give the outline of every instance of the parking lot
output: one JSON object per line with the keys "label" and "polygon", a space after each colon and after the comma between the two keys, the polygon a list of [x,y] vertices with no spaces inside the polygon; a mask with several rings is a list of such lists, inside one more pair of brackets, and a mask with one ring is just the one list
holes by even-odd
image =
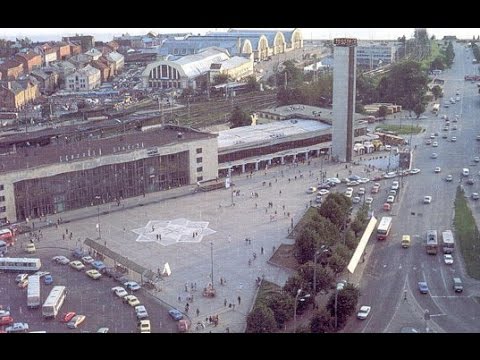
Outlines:
{"label": "parking lot", "polygon": [[[68,265],[60,265],[51,261],[52,257],[56,255],[63,255],[72,259],[71,252],[64,249],[52,248],[38,249],[36,254],[29,257],[40,257],[42,264],[41,270],[50,272],[53,277],[53,284],[47,286],[41,280],[41,301],[44,302],[53,286],[58,285],[63,285],[67,287],[67,295],[64,303],[56,319],[43,319],[41,307],[37,309],[27,309],[27,288],[21,290],[14,281],[18,273],[0,273],[0,304],[5,308],[9,306],[11,315],[15,322],[25,322],[29,324],[29,331],[42,331],[58,333],[69,332],[95,332],[102,327],[109,327],[109,332],[120,333],[134,333],[139,332],[134,308],[122,302],[120,298],[113,294],[111,288],[115,286],[123,286],[111,278],[103,276],[98,280],[94,280],[85,275],[85,270],[77,271]],[[135,292],[128,291],[137,296],[141,304],[145,306],[148,311],[152,332],[161,333],[177,332],[177,324],[167,314],[168,309],[158,300],[141,288]],[[71,311],[87,316],[85,320],[77,329],[68,329],[66,324],[61,322],[61,315]],[[11,257],[18,256],[23,258],[26,254],[18,250],[19,244],[7,255]],[[89,265],[85,269],[90,269]]]}

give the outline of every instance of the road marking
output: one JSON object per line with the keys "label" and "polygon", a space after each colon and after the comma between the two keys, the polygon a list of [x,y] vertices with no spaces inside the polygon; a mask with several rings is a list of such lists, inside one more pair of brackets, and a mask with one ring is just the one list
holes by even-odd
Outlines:
{"label": "road marking", "polygon": [[441,313],[442,314],[430,314],[430,317],[447,316],[449,314],[445,314]]}

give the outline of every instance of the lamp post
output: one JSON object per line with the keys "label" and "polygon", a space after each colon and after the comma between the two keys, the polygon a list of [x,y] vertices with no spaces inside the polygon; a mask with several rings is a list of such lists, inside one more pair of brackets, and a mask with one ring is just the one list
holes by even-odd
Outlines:
{"label": "lamp post", "polygon": [[340,291],[344,289],[345,285],[345,281],[341,282],[339,282],[336,284],[335,301],[335,331],[337,328],[337,303],[338,291]]}
{"label": "lamp post", "polygon": [[99,212],[99,208],[100,202],[98,201],[102,198],[99,196],[95,196],[95,199],[97,199],[97,223],[98,235],[98,239],[101,240],[101,232],[100,223]]}
{"label": "lamp post", "polygon": [[214,289],[214,285],[213,270],[214,266],[213,268],[213,242],[210,242],[211,248],[211,277],[212,289]]}
{"label": "lamp post", "polygon": [[305,301],[305,299],[310,297],[310,294],[307,294],[302,297],[299,299],[298,299],[303,290],[299,288],[295,297],[294,308],[294,331],[292,332],[296,333],[296,317],[297,303],[300,299],[300,301]]}
{"label": "lamp post", "polygon": [[330,251],[324,247],[327,247],[324,245],[322,245],[320,249],[321,250],[317,250],[314,255],[314,268],[313,287],[314,305],[315,308],[316,303],[315,301],[317,292],[316,291],[316,279],[317,261],[317,256],[327,252]]}

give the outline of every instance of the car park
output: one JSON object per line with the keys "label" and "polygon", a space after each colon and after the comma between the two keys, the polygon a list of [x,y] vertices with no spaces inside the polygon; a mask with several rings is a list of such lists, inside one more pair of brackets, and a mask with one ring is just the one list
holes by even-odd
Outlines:
{"label": "car park", "polygon": [[427,283],[424,281],[420,281],[422,282],[418,282],[418,287],[421,294],[427,294],[429,291]]}
{"label": "car park", "polygon": [[97,271],[99,270],[93,269],[91,269],[86,271],[86,275],[95,280],[97,280],[101,278],[101,273]]}
{"label": "car park", "polygon": [[432,143],[432,147],[438,147],[438,143],[439,142],[435,141]]}
{"label": "car park", "polygon": [[82,262],[78,260],[74,260],[69,263],[70,266],[78,271],[84,270],[85,266]]}
{"label": "car park", "polygon": [[369,306],[363,305],[365,306],[361,306],[357,314],[357,318],[363,320],[367,318],[371,310],[371,306]]}
{"label": "car park", "polygon": [[325,189],[322,189],[318,191],[318,195],[322,195],[321,196],[329,194],[329,190]]}
{"label": "car park", "polygon": [[469,185],[473,185],[475,182],[474,178],[468,178],[466,183]]}
{"label": "car park", "polygon": [[436,173],[440,173],[441,172],[441,168],[439,167],[435,167],[434,172]]}
{"label": "car park", "polygon": [[86,317],[85,315],[76,315],[67,323],[67,327],[71,329],[77,328],[77,327],[85,321]]}
{"label": "car park", "polygon": [[352,203],[356,204],[359,203],[360,203],[361,199],[360,197],[356,196],[354,198],[353,196]]}
{"label": "car park", "polygon": [[424,196],[423,201],[424,204],[430,204],[432,200],[432,196]]}
{"label": "car park", "polygon": [[456,142],[457,140],[456,136],[452,136],[451,141],[452,142]]}
{"label": "car park", "polygon": [[453,264],[453,256],[450,254],[444,254],[444,260],[445,264],[449,265]]}
{"label": "car park", "polygon": [[177,321],[182,319],[183,317],[183,315],[179,310],[175,309],[170,309],[168,312],[172,319]]}
{"label": "car park", "polygon": [[106,268],[106,266],[102,261],[98,260],[95,261],[91,263],[92,267],[99,271],[99,272],[103,272]]}

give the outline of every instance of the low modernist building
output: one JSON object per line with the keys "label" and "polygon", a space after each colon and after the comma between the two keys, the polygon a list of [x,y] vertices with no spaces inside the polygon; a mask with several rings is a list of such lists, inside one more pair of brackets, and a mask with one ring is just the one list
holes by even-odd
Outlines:
{"label": "low modernist building", "polygon": [[[0,185],[2,200],[0,208],[0,220],[14,222],[99,204],[164,190],[184,185],[194,184],[198,181],[212,179],[217,176],[217,136],[187,128],[167,125],[144,131],[128,132],[119,136],[104,138],[100,136],[81,139],[64,136],[45,139],[44,146],[10,146],[0,167]],[[2,141],[11,143],[12,139],[7,138]]]}

